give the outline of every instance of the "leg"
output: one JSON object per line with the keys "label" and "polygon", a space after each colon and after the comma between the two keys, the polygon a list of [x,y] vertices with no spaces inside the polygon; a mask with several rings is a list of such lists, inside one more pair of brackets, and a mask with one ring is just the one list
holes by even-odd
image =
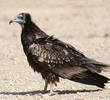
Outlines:
{"label": "leg", "polygon": [[54,84],[50,83],[50,96],[56,95],[58,93],[53,92],[53,85]]}
{"label": "leg", "polygon": [[48,81],[46,79],[45,81],[45,85],[44,90],[46,93],[48,85]]}
{"label": "leg", "polygon": [[50,93],[53,93],[53,85],[54,84],[50,83]]}

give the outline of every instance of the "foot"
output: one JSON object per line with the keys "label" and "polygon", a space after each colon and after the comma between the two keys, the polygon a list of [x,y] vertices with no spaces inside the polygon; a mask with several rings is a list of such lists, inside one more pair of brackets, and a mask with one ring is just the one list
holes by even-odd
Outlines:
{"label": "foot", "polygon": [[58,93],[52,91],[52,92],[49,93],[49,96],[57,95]]}

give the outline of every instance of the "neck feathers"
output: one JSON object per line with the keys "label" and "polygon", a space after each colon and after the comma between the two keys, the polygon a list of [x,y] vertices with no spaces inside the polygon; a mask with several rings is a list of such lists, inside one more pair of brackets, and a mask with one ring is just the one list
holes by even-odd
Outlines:
{"label": "neck feathers", "polygon": [[35,24],[35,23],[31,21],[29,22],[25,24],[24,23],[24,27],[22,27],[22,35],[25,36],[32,36],[30,37],[34,36],[35,38],[39,38],[37,37],[42,38],[49,36],[44,32],[36,25]]}
{"label": "neck feathers", "polygon": [[41,32],[41,29],[36,25],[34,24],[36,23],[34,23],[31,21],[25,24],[24,25],[22,28],[22,30],[26,32],[27,34],[30,33]]}

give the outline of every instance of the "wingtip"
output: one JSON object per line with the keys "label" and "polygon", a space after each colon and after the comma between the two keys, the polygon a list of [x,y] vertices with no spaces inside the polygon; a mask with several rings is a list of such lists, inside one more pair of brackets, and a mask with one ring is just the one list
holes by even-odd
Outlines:
{"label": "wingtip", "polygon": [[104,72],[109,72],[110,70],[110,66],[105,66],[107,67],[103,67],[102,70]]}

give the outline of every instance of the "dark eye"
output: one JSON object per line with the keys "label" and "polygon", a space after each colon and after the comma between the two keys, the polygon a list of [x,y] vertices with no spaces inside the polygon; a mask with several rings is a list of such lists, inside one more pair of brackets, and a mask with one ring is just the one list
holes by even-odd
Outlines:
{"label": "dark eye", "polygon": [[20,19],[23,19],[23,16],[20,16]]}
{"label": "dark eye", "polygon": [[18,16],[19,19],[23,19],[23,16],[19,15],[21,16]]}

